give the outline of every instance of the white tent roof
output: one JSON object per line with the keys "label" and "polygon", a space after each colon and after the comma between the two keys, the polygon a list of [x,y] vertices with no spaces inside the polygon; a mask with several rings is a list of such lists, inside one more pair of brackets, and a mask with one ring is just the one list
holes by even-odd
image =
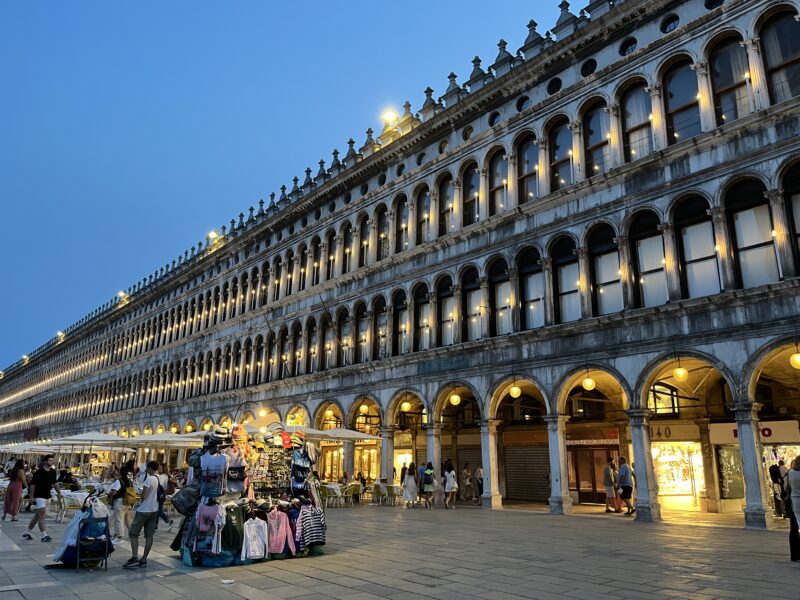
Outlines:
{"label": "white tent roof", "polygon": [[88,446],[92,445],[99,446],[125,445],[128,441],[126,438],[122,438],[116,435],[106,434],[95,431],[93,432],[87,432],[48,442],[52,446],[57,445],[61,447],[70,446]]}

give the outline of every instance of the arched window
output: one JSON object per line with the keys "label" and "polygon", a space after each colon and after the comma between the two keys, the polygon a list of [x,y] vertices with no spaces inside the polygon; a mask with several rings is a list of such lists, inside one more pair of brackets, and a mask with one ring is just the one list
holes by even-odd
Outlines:
{"label": "arched window", "polygon": [[796,264],[800,264],[800,163],[789,169],[783,179],[782,185],[785,197],[785,203],[788,213],[788,221],[793,231],[786,233],[793,237],[795,242],[795,256]]}
{"label": "arched window", "polygon": [[424,284],[420,284],[415,287],[413,294],[414,300],[414,328],[413,351],[428,350],[431,346],[431,341],[430,328],[431,322],[430,305],[428,297],[428,287]]}
{"label": "arched window", "polygon": [[746,50],[740,44],[741,38],[728,38],[717,45],[711,53],[709,58],[709,62],[714,99],[714,106],[717,126],[731,122],[749,113],[751,109],[751,104],[747,79],[749,75],[749,68]]}
{"label": "arched window", "polygon": [[368,217],[364,217],[360,222],[359,227],[359,247],[358,251],[359,253],[358,266],[363,267],[367,265],[368,261],[369,238],[370,232],[370,225]]}
{"label": "arched window", "polygon": [[253,380],[256,385],[261,383],[263,379],[264,365],[264,344],[262,335],[257,335],[254,346],[254,375]]}
{"label": "arched window", "polygon": [[342,274],[349,273],[352,268],[353,245],[354,241],[353,234],[353,230],[351,224],[347,223],[344,228],[342,236],[343,250],[343,255]]}
{"label": "arched window", "polygon": [[389,222],[387,210],[383,205],[378,210],[376,214],[378,242],[377,260],[382,260],[388,258],[389,254]]}
{"label": "arched window", "polygon": [[405,196],[401,196],[396,205],[395,220],[395,253],[399,253],[408,248],[409,241],[408,236],[408,221],[409,213],[407,200]]}
{"label": "arched window", "polygon": [[261,283],[259,297],[259,306],[263,306],[267,304],[269,296],[270,274],[270,267],[268,262],[264,262],[262,266]]}
{"label": "arched window", "polygon": [[490,336],[505,335],[512,332],[511,303],[511,297],[512,293],[508,267],[506,260],[498,259],[492,263],[488,273],[488,281],[490,289],[489,298],[489,309],[491,318],[489,322]]}
{"label": "arched window", "polygon": [[471,341],[480,339],[481,335],[481,321],[483,312],[486,308],[482,306],[482,299],[479,274],[475,268],[470,267],[466,269],[462,276],[462,299],[461,314],[463,315],[462,324],[462,341]]}
{"label": "arched window", "polygon": [[517,260],[520,281],[519,300],[521,311],[521,327],[525,330],[544,326],[544,280],[539,252],[531,247],[521,252]]}
{"label": "arched window", "polygon": [[652,152],[653,146],[651,120],[652,116],[651,99],[644,82],[629,88],[622,96],[621,100],[624,154],[626,163],[645,156]]}
{"label": "arched window", "polygon": [[392,342],[392,355],[399,355],[405,354],[411,351],[410,343],[410,333],[408,329],[408,314],[406,296],[405,292],[401,291],[396,291],[392,298],[393,316],[393,328],[394,338]]}
{"label": "arched window", "polygon": [[[231,294],[229,308],[230,318],[236,317],[237,312],[237,308],[239,301],[239,291],[238,278],[233,278],[231,286]],[[186,311],[181,312],[181,307],[178,307],[178,333],[176,334],[176,338],[182,337],[184,335],[183,330],[183,325],[186,320]]]}
{"label": "arched window", "polygon": [[[240,313],[244,313],[247,309],[249,290],[249,277],[247,272],[242,274],[241,280],[240,301]],[[191,315],[189,325],[189,332],[191,333],[193,329],[193,323],[195,320],[195,305],[194,300],[192,300],[191,311]]]}
{"label": "arched window", "polygon": [[455,320],[456,304],[452,281],[450,277],[442,277],[437,284],[436,290],[437,298],[437,306],[438,312],[437,316],[438,336],[438,342],[439,346],[444,346],[453,345],[455,338],[454,324]]}
{"label": "arched window", "polygon": [[242,352],[241,345],[238,341],[234,346],[233,351],[232,374],[233,388],[243,387],[242,381],[243,375],[240,365],[242,364]]}
{"label": "arched window", "polygon": [[473,164],[465,169],[462,176],[462,204],[463,226],[465,227],[473,224],[477,222],[479,217],[479,201],[480,177],[477,165]]}
{"label": "arched window", "polygon": [[518,200],[520,205],[530,201],[538,195],[538,146],[534,136],[531,134],[523,138],[517,148],[518,190],[519,197]]}
{"label": "arched window", "polygon": [[609,141],[610,137],[609,116],[604,102],[597,102],[590,106],[584,113],[582,126],[584,150],[587,178],[604,172],[608,169],[609,155]]}
{"label": "arched window", "polygon": [[[232,360],[231,347],[226,344],[224,352],[224,370],[222,376],[222,390],[224,391],[229,389],[231,380],[232,366]],[[172,373],[170,373],[170,382],[172,379]],[[170,370],[172,370],[172,366],[170,364]]]}
{"label": "arched window", "polygon": [[274,377],[276,362],[278,358],[276,354],[276,341],[274,333],[270,333],[267,338],[266,350],[267,356],[265,367],[265,375],[264,380],[267,382],[272,381]]}
{"label": "arched window", "polygon": [[665,269],[665,260],[663,238],[659,229],[659,218],[653,211],[643,211],[638,213],[631,223],[628,234],[631,245],[631,264],[633,271],[630,278],[633,282],[635,301],[637,307],[647,307],[660,305],[668,302],[668,290]]}
{"label": "arched window", "polygon": [[325,257],[326,269],[326,280],[330,280],[334,278],[335,274],[337,246],[337,238],[334,232],[329,232],[329,233],[326,239],[327,244],[327,256]]}
{"label": "arched window", "polygon": [[[252,384],[254,380],[255,368],[255,358],[253,342],[250,338],[247,338],[245,345],[244,369],[245,369],[243,376],[243,385],[247,386]],[[202,362],[198,365],[201,372],[202,370]]]}
{"label": "arched window", "polygon": [[422,244],[432,239],[431,233],[429,230],[431,202],[428,188],[426,186],[417,193],[416,200],[416,219],[417,221],[416,240],[417,245]]}
{"label": "arched window", "polygon": [[504,209],[508,172],[508,163],[504,152],[498,151],[492,157],[489,163],[489,196],[488,200],[489,216],[496,214]]}
{"label": "arched window", "polygon": [[552,259],[554,283],[553,287],[556,295],[555,301],[557,318],[559,323],[565,323],[580,319],[581,315],[580,286],[580,270],[575,245],[572,239],[568,237],[562,237],[551,246],[550,254]]}
{"label": "arched window", "polygon": [[338,366],[346,366],[352,364],[351,329],[350,320],[348,311],[345,309],[339,313],[337,321],[337,328],[338,334],[337,338],[339,342],[338,347],[339,347]]}
{"label": "arched window", "polygon": [[712,220],[708,213],[708,203],[701,197],[694,196],[684,200],[676,209],[674,219],[679,248],[682,284],[684,297],[700,297],[718,293],[721,288],[720,284],[718,260]]}
{"label": "arched window", "polygon": [[373,331],[373,355],[378,359],[382,359],[388,356],[388,341],[388,317],[385,299],[381,295],[374,301],[373,308],[373,316],[374,320]]}
{"label": "arched window", "polygon": [[[227,320],[228,306],[230,298],[229,289],[229,284],[225,282],[222,288],[220,314],[220,320],[223,321]],[[173,332],[175,329],[175,311],[173,310],[170,314],[170,326],[168,332],[168,336],[167,343],[171,342],[173,338]]]}
{"label": "arched window", "polygon": [[369,361],[370,336],[370,317],[365,304],[361,302],[355,310],[356,320],[356,328],[357,326],[356,337],[358,350],[357,359],[359,363],[364,363]]}
{"label": "arched window", "polygon": [[315,319],[311,318],[306,322],[306,330],[308,350],[306,353],[306,373],[313,373],[319,371],[319,356],[318,354],[319,338],[317,327]]}
{"label": "arched window", "polygon": [[298,278],[297,287],[298,291],[302,291],[306,289],[307,277],[306,268],[308,264],[308,252],[307,247],[303,246],[299,253],[299,274]]}
{"label": "arched window", "polygon": [[562,119],[553,125],[550,129],[548,137],[550,168],[551,191],[556,191],[571,184],[573,179],[572,174],[572,135],[566,119]]}
{"label": "arched window", "polygon": [[312,243],[312,262],[311,285],[312,286],[318,285],[320,281],[320,272],[322,257],[322,252],[321,241],[317,237]]}
{"label": "arched window", "polygon": [[701,128],[698,87],[696,73],[691,69],[692,63],[687,59],[678,62],[671,66],[664,74],[663,81],[668,143],[673,144],[693,137],[701,133]]}
{"label": "arched window", "polygon": [[[251,274],[250,306],[250,310],[254,310],[258,307],[259,287],[259,282],[260,280],[258,267],[255,267]],[[202,316],[203,312],[202,295],[198,304],[198,313]]]}
{"label": "arched window", "polygon": [[769,19],[761,29],[760,34],[763,55],[766,65],[770,97],[773,104],[779,103],[794,97],[800,95],[800,37],[797,23],[792,12],[782,12]]}
{"label": "arched window", "polygon": [[765,187],[759,180],[749,179],[736,184],[726,192],[724,202],[731,229],[731,238],[735,246],[734,254],[739,283],[744,289],[778,281],[780,279],[775,245],[772,233],[773,229],[771,211],[768,201],[764,198]]}
{"label": "arched window", "polygon": [[438,186],[439,225],[439,230],[438,235],[443,236],[454,229],[454,223],[452,222],[453,202],[452,179],[449,175],[441,179]]}
{"label": "arched window", "polygon": [[335,348],[335,340],[333,328],[329,317],[326,313],[320,320],[322,344],[322,351],[321,370],[326,370],[332,368]]}
{"label": "arched window", "polygon": [[603,315],[621,311],[623,307],[623,301],[618,247],[614,239],[616,234],[608,224],[603,224],[595,227],[590,233],[588,239],[588,247],[591,263],[591,282],[593,314],[598,315]]}
{"label": "arched window", "polygon": [[289,374],[288,337],[288,331],[283,327],[278,336],[278,342],[276,352],[277,353],[276,360],[278,361],[277,372],[277,379],[285,379]]}

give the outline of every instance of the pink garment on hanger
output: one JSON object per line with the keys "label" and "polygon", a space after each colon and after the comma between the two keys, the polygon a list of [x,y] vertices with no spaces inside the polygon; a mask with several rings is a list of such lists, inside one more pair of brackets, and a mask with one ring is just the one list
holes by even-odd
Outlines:
{"label": "pink garment on hanger", "polygon": [[291,554],[296,554],[296,549],[287,513],[274,510],[267,514],[267,522],[269,530],[268,537],[269,553],[283,553],[286,546],[288,545]]}

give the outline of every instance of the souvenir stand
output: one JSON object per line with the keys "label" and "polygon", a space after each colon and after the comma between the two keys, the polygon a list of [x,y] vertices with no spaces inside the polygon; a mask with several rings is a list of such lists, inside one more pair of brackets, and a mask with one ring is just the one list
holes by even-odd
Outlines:
{"label": "souvenir stand", "polygon": [[189,469],[187,485],[172,497],[173,507],[185,517],[171,547],[180,553],[185,564],[211,567],[247,564],[256,561],[323,554],[326,540],[324,506],[320,498],[319,483],[312,473],[317,457],[317,449],[313,442],[306,440],[303,431],[287,432],[280,423],[273,423],[265,432],[250,435],[244,425],[235,425],[230,429],[216,425],[205,434],[202,448],[194,450],[188,459]]}

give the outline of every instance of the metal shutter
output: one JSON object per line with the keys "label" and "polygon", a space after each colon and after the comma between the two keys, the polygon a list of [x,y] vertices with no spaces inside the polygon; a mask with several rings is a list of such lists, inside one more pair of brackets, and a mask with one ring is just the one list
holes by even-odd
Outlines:
{"label": "metal shutter", "polygon": [[456,466],[459,485],[462,485],[462,474],[465,464],[469,463],[473,473],[482,462],[482,451],[480,447],[459,447],[457,450],[457,458],[458,464]]}
{"label": "metal shutter", "polygon": [[550,493],[549,481],[547,477],[549,470],[549,451],[548,446],[505,447],[505,468],[507,496],[509,500],[518,500],[544,502],[548,500]]}

